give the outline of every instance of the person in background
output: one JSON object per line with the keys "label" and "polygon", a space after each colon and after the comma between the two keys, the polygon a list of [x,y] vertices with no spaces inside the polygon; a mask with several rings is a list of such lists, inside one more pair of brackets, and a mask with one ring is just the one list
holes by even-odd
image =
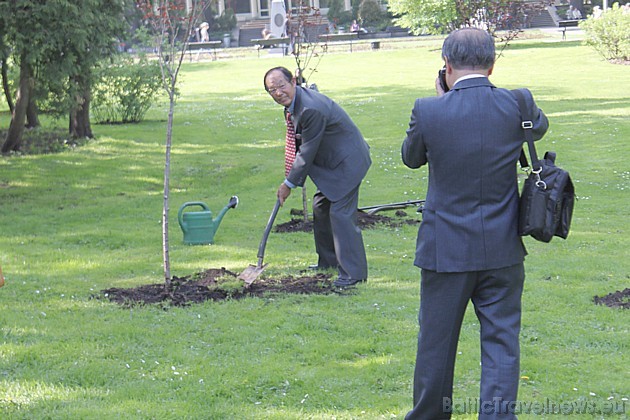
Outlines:
{"label": "person in background", "polygon": [[271,29],[270,31],[269,25],[265,25],[261,32],[262,38],[266,40],[267,39],[271,38],[272,34]]}
{"label": "person in background", "polygon": [[339,276],[333,284],[338,287],[351,287],[367,280],[368,271],[366,255],[361,231],[357,225],[357,211],[360,185],[371,164],[369,148],[357,126],[340,106],[328,97],[314,90],[299,86],[289,70],[283,67],[274,67],[264,75],[264,87],[277,104],[283,106],[287,127],[287,142],[285,150],[285,179],[277,189],[277,197],[283,205],[293,188],[304,185],[308,175],[317,188],[313,200],[313,227],[318,264],[310,268],[319,269],[337,268]]}
{"label": "person in background", "polygon": [[568,10],[567,11],[567,19],[570,20],[581,19],[582,17],[581,12],[576,8],[572,5],[570,5]]}
{"label": "person in background", "polygon": [[[416,99],[401,151],[403,164],[412,169],[428,164],[428,190],[416,244],[415,265],[421,268],[419,331],[413,391],[413,408],[406,416],[407,420],[451,419],[454,367],[461,324],[469,301],[473,303],[480,326],[481,358],[480,419],[516,419],[510,409],[517,400],[520,355],[519,344],[525,249],[518,231],[518,205],[517,164],[524,140],[519,106],[513,92],[495,87],[489,80],[495,61],[494,38],[482,29],[466,28],[452,32],[445,40],[442,47],[447,91],[441,87],[440,76],[436,80],[437,97]],[[532,135],[535,140],[540,139],[549,127],[547,118],[528,93],[526,102],[532,116]]]}
{"label": "person in background", "polygon": [[[271,38],[274,36],[273,35],[270,29],[269,25],[265,25],[261,32],[262,39],[266,40]],[[262,48],[264,49],[273,47],[270,45],[263,45]]]}
{"label": "person in background", "polygon": [[199,28],[200,34],[200,42],[209,42],[209,24],[206,22],[202,22]]}

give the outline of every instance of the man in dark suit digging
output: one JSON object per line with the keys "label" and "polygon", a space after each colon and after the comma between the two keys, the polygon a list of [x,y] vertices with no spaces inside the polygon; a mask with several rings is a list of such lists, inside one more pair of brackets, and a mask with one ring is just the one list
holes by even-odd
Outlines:
{"label": "man in dark suit digging", "polygon": [[313,200],[314,235],[319,268],[337,268],[339,275],[334,284],[340,287],[350,287],[367,280],[367,261],[361,231],[357,225],[356,213],[358,205],[359,187],[371,164],[369,148],[358,128],[343,109],[331,99],[317,91],[299,86],[290,71],[283,67],[274,67],[263,76],[265,89],[277,103],[283,106],[287,129],[287,142],[285,152],[285,179],[277,191],[277,196],[282,204],[296,186],[303,186],[308,175],[317,187]]}

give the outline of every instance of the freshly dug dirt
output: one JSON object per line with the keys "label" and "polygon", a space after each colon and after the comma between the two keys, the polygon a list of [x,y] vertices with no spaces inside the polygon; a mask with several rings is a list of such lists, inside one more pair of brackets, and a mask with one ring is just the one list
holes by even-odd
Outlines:
{"label": "freshly dug dirt", "polygon": [[260,297],[278,294],[320,294],[343,293],[347,292],[334,287],[331,280],[331,274],[315,273],[311,276],[305,276],[296,278],[290,277],[278,279],[259,278],[247,288],[242,281],[237,279],[237,274],[223,268],[218,269],[210,269],[194,275],[181,278],[173,277],[171,284],[171,290],[167,289],[166,283],[142,285],[134,288],[112,288],[101,291],[103,295],[96,296],[97,299],[103,297],[127,307],[138,305],[155,304],[163,306],[184,306],[209,300],[216,301],[256,296]]}
{"label": "freshly dug dirt", "polygon": [[[259,278],[251,286],[246,288],[243,282],[237,279],[237,274],[223,268],[214,268],[182,278],[174,277],[169,288],[164,283],[143,285],[133,288],[112,288],[101,291],[102,295],[95,296],[95,298],[106,298],[125,307],[140,305],[155,304],[163,307],[176,306],[185,306],[210,300],[217,301],[250,297],[259,297],[282,294],[325,294],[338,293],[343,294],[352,293],[352,289],[343,290],[335,287],[331,279],[332,274],[314,273],[295,278],[291,277],[277,279]],[[405,211],[397,210],[393,217],[375,214],[371,215],[361,211],[357,212],[359,228],[366,229],[381,226],[396,227],[406,224],[420,224],[419,217],[409,217]],[[280,233],[301,232],[312,232],[312,221],[304,222],[300,211],[294,209],[290,213],[296,217],[289,222],[277,225],[275,231]]]}
{"label": "freshly dug dirt", "polygon": [[[402,210],[398,210],[394,213],[395,217],[391,217],[378,214],[371,215],[362,211],[357,211],[358,226],[362,229],[371,229],[379,226],[394,227],[398,227],[407,224],[411,225],[420,223],[420,217],[413,218],[408,216],[406,212]],[[303,211],[292,209],[290,213],[295,216],[301,216],[292,219],[288,222],[276,225],[274,231],[280,233],[305,232],[311,232],[313,229],[312,217],[306,223],[301,215]]]}
{"label": "freshly dug dirt", "polygon": [[622,291],[617,291],[604,296],[603,297],[595,296],[593,298],[594,303],[597,304],[604,305],[615,308],[619,308],[630,309],[630,288],[627,288]]}

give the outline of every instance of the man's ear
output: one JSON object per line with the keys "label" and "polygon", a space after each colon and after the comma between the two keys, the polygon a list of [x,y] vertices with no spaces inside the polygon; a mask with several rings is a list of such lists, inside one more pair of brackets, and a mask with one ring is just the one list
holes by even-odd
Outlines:
{"label": "man's ear", "polygon": [[446,68],[446,72],[449,74],[451,74],[453,71],[453,69],[449,62],[447,58],[444,58]]}
{"label": "man's ear", "polygon": [[492,65],[488,70],[488,76],[490,76],[491,75],[493,71],[494,65]]}

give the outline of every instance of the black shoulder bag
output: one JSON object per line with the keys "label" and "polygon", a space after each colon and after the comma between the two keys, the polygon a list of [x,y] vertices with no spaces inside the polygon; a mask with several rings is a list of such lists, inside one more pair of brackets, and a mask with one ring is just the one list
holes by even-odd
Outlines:
{"label": "black shoulder bag", "polygon": [[538,159],[531,131],[533,124],[524,96],[520,89],[512,90],[517,99],[521,113],[522,126],[527,144],[532,165],[529,166],[523,149],[521,151],[520,166],[528,172],[528,176],[524,183],[519,204],[519,236],[531,236],[537,240],[544,242],[550,242],[554,235],[566,239],[569,232],[575,199],[574,187],[568,172],[555,165],[556,153],[547,151],[542,161]]}

